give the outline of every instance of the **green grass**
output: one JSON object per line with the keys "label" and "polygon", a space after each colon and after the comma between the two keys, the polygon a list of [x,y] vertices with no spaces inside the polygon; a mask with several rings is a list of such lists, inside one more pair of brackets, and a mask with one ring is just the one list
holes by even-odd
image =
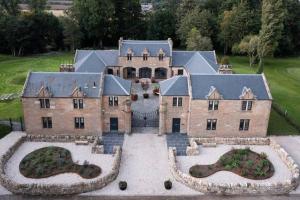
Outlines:
{"label": "green grass", "polygon": [[[267,78],[271,91],[274,101],[279,104],[282,108],[287,110],[289,116],[295,120],[297,124],[300,124],[300,61],[300,57],[295,57],[293,58],[269,58],[265,59],[265,68],[264,72]],[[295,134],[298,132],[286,122],[285,122],[284,118],[276,114],[272,113],[269,126],[269,134],[276,134],[274,135],[283,134]],[[258,67],[256,66],[250,69],[247,57],[232,56],[230,59],[233,69],[237,73],[256,73]]]}
{"label": "green grass", "polygon": [[7,134],[11,132],[11,128],[9,126],[0,124],[0,139],[7,135]]}
{"label": "green grass", "polygon": [[[10,93],[21,92],[27,75],[29,71],[58,71],[60,64],[66,62],[71,62],[73,58],[74,54],[68,53],[58,53],[56,54],[51,54],[34,56],[22,57],[15,57],[4,55],[0,55],[0,95]],[[18,118],[22,116],[22,111],[20,98],[15,100],[4,102],[0,102],[0,119]]]}

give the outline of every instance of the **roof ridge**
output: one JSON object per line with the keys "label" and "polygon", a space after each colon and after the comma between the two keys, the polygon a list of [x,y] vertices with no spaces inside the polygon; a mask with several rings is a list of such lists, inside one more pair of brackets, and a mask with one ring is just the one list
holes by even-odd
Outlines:
{"label": "roof ridge", "polygon": [[201,57],[209,66],[215,73],[216,71],[204,57],[198,52],[196,53],[199,54]]}
{"label": "roof ridge", "polygon": [[99,58],[101,62],[102,61],[105,66],[108,66],[106,62],[101,58],[101,55],[100,58],[96,52],[96,50],[93,50],[93,53],[97,56],[98,60]]}
{"label": "roof ridge", "polygon": [[114,82],[118,82],[117,83],[127,95],[130,95],[127,91],[122,85],[119,81],[119,79],[118,81],[114,75],[109,75],[116,81]]}

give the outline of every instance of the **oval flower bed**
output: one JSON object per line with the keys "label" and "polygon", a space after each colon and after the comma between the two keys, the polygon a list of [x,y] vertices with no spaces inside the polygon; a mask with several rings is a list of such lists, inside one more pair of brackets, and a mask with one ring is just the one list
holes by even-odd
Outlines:
{"label": "oval flower bed", "polygon": [[248,147],[244,149],[234,149],[221,156],[219,160],[215,164],[209,165],[196,165],[192,166],[189,170],[190,175],[197,178],[202,178],[207,177],[219,171],[229,171],[249,179],[260,180],[266,179],[272,177],[274,173],[274,168],[271,162],[267,159],[267,155],[264,153],[259,154],[250,150]]}
{"label": "oval flower bed", "polygon": [[97,177],[101,174],[101,168],[95,165],[89,165],[86,161],[83,165],[79,165],[73,162],[70,151],[66,149],[59,147],[50,146],[36,150],[30,153],[23,158],[19,165],[19,169],[22,175],[28,178],[36,178],[34,179],[44,178],[63,173],[76,173],[83,178],[89,179]]}

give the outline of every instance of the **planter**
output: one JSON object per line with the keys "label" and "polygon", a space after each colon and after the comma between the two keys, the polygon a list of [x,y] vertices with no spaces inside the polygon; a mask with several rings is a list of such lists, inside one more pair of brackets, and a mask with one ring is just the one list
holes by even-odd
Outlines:
{"label": "planter", "polygon": [[172,187],[172,182],[169,180],[168,180],[164,182],[165,189],[170,190]]}
{"label": "planter", "polygon": [[136,94],[132,94],[131,97],[132,102],[133,101],[137,101],[138,99],[138,95]]}
{"label": "planter", "polygon": [[158,96],[159,94],[159,88],[155,88],[154,90],[153,88],[153,94]]}
{"label": "planter", "polygon": [[136,78],[135,83],[139,83],[139,79],[137,79]]}
{"label": "planter", "polygon": [[152,77],[151,80],[152,83],[157,83],[157,80],[156,82],[155,78]]}
{"label": "planter", "polygon": [[144,93],[143,96],[146,100],[147,99],[149,98],[149,94],[148,93]]}
{"label": "planter", "polygon": [[119,189],[122,190],[122,191],[127,189],[127,182],[125,181],[120,181],[119,184]]}

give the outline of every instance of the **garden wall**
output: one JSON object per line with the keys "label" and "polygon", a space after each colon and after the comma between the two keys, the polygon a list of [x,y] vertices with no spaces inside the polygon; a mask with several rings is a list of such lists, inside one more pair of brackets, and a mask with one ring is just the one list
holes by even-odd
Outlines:
{"label": "garden wall", "polygon": [[23,142],[29,139],[31,139],[25,136],[17,141],[14,145],[9,148],[6,152],[0,159],[0,184],[11,192],[15,194],[24,195],[32,195],[47,196],[54,195],[52,196],[63,195],[68,195],[77,194],[81,193],[88,192],[100,189],[104,187],[108,184],[116,179],[118,175],[120,166],[122,150],[121,147],[117,146],[114,147],[114,157],[115,157],[112,168],[111,172],[105,176],[97,178],[89,182],[81,182],[74,184],[21,184],[14,181],[6,175],[5,171],[5,167],[7,162]]}
{"label": "garden wall", "polygon": [[242,139],[238,138],[209,138],[211,139],[203,138],[196,138],[197,143],[207,143],[211,142],[220,144],[241,145],[253,145],[255,141],[257,141],[256,146],[257,144],[264,145],[270,145],[279,156],[291,172],[292,175],[284,181],[275,183],[268,183],[258,184],[254,183],[238,184],[233,183],[219,184],[211,182],[196,178],[184,173],[177,168],[176,161],[176,148],[169,148],[169,163],[171,172],[177,181],[178,181],[193,189],[194,189],[203,193],[212,193],[222,195],[230,195],[253,194],[286,194],[297,188],[299,184],[299,168],[298,166],[291,157],[275,140],[267,138],[253,138],[249,139],[243,138]]}

